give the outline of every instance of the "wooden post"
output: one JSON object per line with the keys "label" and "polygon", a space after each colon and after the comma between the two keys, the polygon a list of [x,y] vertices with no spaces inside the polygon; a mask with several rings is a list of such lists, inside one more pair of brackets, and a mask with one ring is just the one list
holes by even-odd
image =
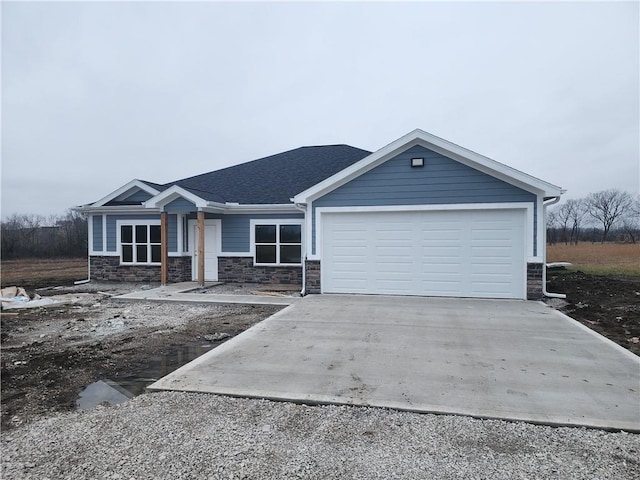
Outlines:
{"label": "wooden post", "polygon": [[161,285],[165,286],[168,282],[168,216],[167,212],[161,212]]}
{"label": "wooden post", "polygon": [[198,211],[197,214],[198,236],[197,259],[198,283],[200,286],[204,286],[205,280],[205,250],[204,246],[205,240],[205,225],[204,223],[205,215],[203,211]]}

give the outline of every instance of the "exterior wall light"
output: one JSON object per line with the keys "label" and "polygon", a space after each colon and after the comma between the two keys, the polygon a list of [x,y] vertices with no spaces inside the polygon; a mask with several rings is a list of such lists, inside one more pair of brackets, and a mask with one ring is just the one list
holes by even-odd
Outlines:
{"label": "exterior wall light", "polygon": [[424,165],[424,158],[412,158],[411,161],[411,167],[423,167]]}

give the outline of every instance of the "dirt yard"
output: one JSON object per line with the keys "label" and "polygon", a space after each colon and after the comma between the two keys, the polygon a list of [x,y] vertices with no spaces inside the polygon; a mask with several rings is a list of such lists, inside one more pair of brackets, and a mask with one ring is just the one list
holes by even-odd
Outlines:
{"label": "dirt yard", "polygon": [[17,426],[48,412],[74,409],[80,392],[86,386],[100,380],[127,386],[134,393],[141,393],[145,386],[198,355],[220,344],[277,311],[280,307],[117,302],[109,296],[130,291],[141,286],[117,284],[89,284],[39,293],[61,295],[71,303],[31,309],[10,310],[2,312],[1,339],[2,352],[1,369],[2,388],[1,399],[2,428]]}
{"label": "dirt yard", "polygon": [[563,312],[587,326],[640,356],[640,277],[632,276],[593,275],[579,271],[549,271],[547,276],[549,292],[565,293],[567,297],[566,302],[550,300],[550,303]]}

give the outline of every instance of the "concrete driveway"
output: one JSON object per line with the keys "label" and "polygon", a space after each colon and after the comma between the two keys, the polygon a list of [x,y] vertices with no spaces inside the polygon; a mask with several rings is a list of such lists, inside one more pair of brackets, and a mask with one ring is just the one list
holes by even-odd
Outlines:
{"label": "concrete driveway", "polygon": [[192,391],[303,402],[379,406],[413,411],[469,415],[478,417],[520,420],[555,425],[578,425],[640,431],[640,358],[540,302],[412,297],[332,295],[306,297],[152,385],[150,389]]}

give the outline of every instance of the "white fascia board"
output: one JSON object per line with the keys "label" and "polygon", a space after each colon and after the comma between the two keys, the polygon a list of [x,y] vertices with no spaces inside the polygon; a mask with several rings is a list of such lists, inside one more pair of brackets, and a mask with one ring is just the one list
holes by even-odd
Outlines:
{"label": "white fascia board", "polygon": [[128,206],[100,206],[96,207],[92,206],[77,207],[72,210],[80,213],[97,214],[149,214],[158,213],[161,211],[156,208],[146,208],[142,206],[135,205],[131,206],[127,205]]}
{"label": "white fascia board", "polygon": [[118,197],[119,196],[134,188],[138,188],[152,195],[156,195],[160,192],[158,190],[150,186],[139,180],[134,179],[108,195],[90,205],[90,206],[97,207],[102,206]]}
{"label": "white fascia board", "polygon": [[183,198],[191,202],[199,209],[205,208],[211,203],[177,185],[171,187],[144,202],[144,206],[150,208],[159,208],[161,209],[166,205],[179,198]]}
{"label": "white fascia board", "polygon": [[561,188],[512,168],[421,130],[416,129],[382,148],[361,160],[297,195],[291,200],[295,203],[308,203],[322,196],[392,158],[399,153],[416,145],[420,145],[490,175],[500,179],[538,195],[554,197],[562,194]]}
{"label": "white fascia board", "polygon": [[232,214],[258,214],[281,213],[292,213],[303,214],[294,204],[227,204],[225,204],[225,213]]}

